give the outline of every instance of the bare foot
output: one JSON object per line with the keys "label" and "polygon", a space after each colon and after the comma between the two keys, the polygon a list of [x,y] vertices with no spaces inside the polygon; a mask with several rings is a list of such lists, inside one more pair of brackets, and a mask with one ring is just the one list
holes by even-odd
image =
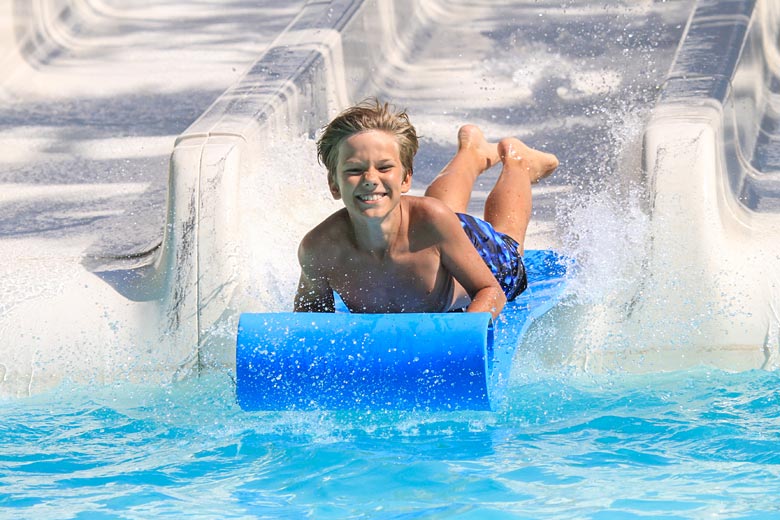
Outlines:
{"label": "bare foot", "polygon": [[458,132],[458,145],[459,151],[464,150],[472,150],[476,155],[483,172],[497,163],[501,160],[499,154],[497,144],[488,142],[480,128],[474,125],[467,124],[461,127]]}
{"label": "bare foot", "polygon": [[559,161],[555,155],[530,148],[517,138],[504,138],[498,143],[497,150],[500,158],[505,165],[514,163],[523,168],[528,172],[531,182],[535,183],[551,174],[559,166]]}

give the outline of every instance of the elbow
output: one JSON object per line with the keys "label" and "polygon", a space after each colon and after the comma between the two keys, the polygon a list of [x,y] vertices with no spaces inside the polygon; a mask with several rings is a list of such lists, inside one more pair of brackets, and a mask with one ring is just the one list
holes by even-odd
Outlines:
{"label": "elbow", "polygon": [[503,291],[499,287],[498,293],[494,301],[494,307],[492,311],[493,317],[496,318],[500,314],[507,302],[507,298]]}
{"label": "elbow", "polygon": [[497,300],[497,304],[502,308],[504,307],[507,302],[507,298],[503,290],[500,290]]}

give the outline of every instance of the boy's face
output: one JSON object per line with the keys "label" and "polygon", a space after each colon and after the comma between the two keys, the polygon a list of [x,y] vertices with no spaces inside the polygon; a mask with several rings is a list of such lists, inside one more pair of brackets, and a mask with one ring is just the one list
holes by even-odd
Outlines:
{"label": "boy's face", "polygon": [[329,186],[335,199],[342,199],[350,215],[362,215],[372,218],[384,218],[398,206],[402,194],[409,191],[411,184],[411,172],[407,175],[401,163],[398,144],[393,136],[383,131],[371,130],[349,136],[341,142],[338,149],[338,160],[335,177]]}

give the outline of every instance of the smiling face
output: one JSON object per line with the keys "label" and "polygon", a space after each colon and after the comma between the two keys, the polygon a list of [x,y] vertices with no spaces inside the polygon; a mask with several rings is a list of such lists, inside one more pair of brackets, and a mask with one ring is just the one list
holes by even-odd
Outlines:
{"label": "smiling face", "polygon": [[376,130],[369,130],[346,137],[340,144],[338,150],[338,162],[335,174],[330,182],[330,189],[335,199],[342,199],[349,215],[383,219],[393,212],[400,202],[401,195],[409,191],[411,184],[411,173],[405,171],[400,158],[399,147],[394,137],[388,133]]}

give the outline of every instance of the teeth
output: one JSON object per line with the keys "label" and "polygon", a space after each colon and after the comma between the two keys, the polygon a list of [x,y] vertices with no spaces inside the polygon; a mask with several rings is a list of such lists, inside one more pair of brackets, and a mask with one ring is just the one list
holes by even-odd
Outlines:
{"label": "teeth", "polygon": [[362,195],[358,197],[363,201],[374,201],[378,200],[383,197],[383,194],[365,194],[367,195]]}

